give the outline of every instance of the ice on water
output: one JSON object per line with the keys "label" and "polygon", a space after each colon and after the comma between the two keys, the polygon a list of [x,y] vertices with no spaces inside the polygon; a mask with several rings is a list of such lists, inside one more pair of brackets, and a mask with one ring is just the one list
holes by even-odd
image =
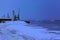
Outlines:
{"label": "ice on water", "polygon": [[[26,23],[23,21],[13,21],[9,22],[9,21],[4,23],[0,23],[0,40],[52,40],[57,39],[55,40],[60,40],[60,35],[59,31],[51,31],[46,28],[41,27],[33,25],[30,25]],[[51,33],[52,32],[54,33]],[[55,34],[55,32],[56,32],[56,33]]]}

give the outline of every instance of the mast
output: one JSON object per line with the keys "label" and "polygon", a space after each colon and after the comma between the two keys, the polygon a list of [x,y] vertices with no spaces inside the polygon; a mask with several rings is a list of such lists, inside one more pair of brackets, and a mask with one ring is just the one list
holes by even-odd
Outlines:
{"label": "mast", "polygon": [[18,20],[20,20],[20,9],[19,7],[18,14]]}
{"label": "mast", "polygon": [[7,13],[7,18],[10,18],[9,13]]}
{"label": "mast", "polygon": [[13,14],[13,20],[16,20],[16,17],[14,9],[12,12]]}

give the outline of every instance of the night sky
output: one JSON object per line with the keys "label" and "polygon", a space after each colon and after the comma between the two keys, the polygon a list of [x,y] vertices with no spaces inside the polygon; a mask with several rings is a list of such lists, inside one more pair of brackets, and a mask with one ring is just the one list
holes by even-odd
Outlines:
{"label": "night sky", "polygon": [[20,7],[20,16],[21,20],[50,20],[54,19],[52,20],[58,19],[56,20],[60,19],[60,0],[0,0],[0,13],[1,15],[0,19],[4,14],[5,16],[8,12],[11,16],[12,18],[12,10],[15,10],[16,11],[16,15]]}

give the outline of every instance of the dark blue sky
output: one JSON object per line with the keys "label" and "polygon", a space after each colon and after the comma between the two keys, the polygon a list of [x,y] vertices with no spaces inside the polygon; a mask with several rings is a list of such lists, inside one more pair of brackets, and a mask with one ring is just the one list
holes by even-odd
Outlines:
{"label": "dark blue sky", "polygon": [[1,17],[3,14],[7,15],[5,14],[9,12],[10,16],[12,13],[11,12],[12,10],[16,10],[16,14],[17,12],[20,7],[21,12],[20,10],[21,13],[20,14],[21,19],[24,20],[46,20],[50,19],[48,20],[55,19],[60,19],[60,0],[0,0],[0,11]]}

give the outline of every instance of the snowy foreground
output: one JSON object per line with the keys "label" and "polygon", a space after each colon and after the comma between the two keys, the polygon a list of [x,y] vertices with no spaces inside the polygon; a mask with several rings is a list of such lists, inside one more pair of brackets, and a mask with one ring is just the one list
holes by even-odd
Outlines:
{"label": "snowy foreground", "polygon": [[51,31],[46,28],[41,27],[36,25],[32,25],[28,24],[23,21],[16,21],[12,22],[0,23],[0,40],[60,40],[60,32],[58,31]]}

